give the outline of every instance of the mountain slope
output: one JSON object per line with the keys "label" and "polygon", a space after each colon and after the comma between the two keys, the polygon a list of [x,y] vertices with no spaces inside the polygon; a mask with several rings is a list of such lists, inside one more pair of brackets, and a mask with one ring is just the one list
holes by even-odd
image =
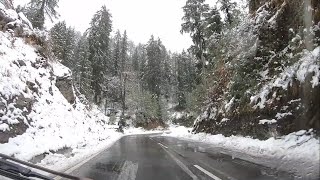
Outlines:
{"label": "mountain slope", "polygon": [[42,159],[42,165],[53,165],[65,158],[71,156],[76,159],[98,151],[120,137],[120,134],[115,132],[112,126],[107,125],[109,118],[105,116],[97,107],[88,103],[83,104],[75,94],[72,84],[71,71],[56,60],[45,55],[45,44],[41,43],[41,38],[45,38],[45,34],[31,29],[26,20],[22,19],[14,10],[6,9],[0,4],[0,11],[9,18],[10,22],[6,22],[5,26],[0,26],[3,31],[0,31],[0,144],[0,152],[17,158],[34,162],[40,162]]}

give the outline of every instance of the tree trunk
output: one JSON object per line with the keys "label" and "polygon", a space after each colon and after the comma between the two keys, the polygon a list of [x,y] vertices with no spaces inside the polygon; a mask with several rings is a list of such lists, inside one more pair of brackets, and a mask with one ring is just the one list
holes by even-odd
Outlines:
{"label": "tree trunk", "polygon": [[122,115],[124,115],[125,108],[125,104],[126,92],[126,84],[127,76],[128,75],[124,74],[123,84],[122,97]]}

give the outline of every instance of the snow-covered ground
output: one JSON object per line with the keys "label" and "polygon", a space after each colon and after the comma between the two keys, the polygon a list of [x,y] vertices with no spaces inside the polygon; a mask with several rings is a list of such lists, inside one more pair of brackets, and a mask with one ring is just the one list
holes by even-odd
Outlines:
{"label": "snow-covered ground", "polygon": [[239,158],[263,165],[280,170],[288,171],[293,173],[299,177],[299,175],[303,179],[315,179],[319,177],[320,165],[320,161],[319,157],[320,147],[319,139],[309,135],[307,131],[299,131],[277,139],[271,138],[264,141],[247,137],[234,136],[226,137],[220,134],[214,135],[202,133],[194,134],[190,133],[192,128],[186,128],[182,126],[170,126],[170,133],[164,133],[163,136],[169,136],[178,138],[206,143],[219,148],[223,149],[223,152]]}
{"label": "snow-covered ground", "polygon": [[163,133],[165,129],[161,128],[160,127],[152,130],[146,130],[140,127],[141,128],[137,128],[129,127],[131,128],[124,129],[124,134],[126,135],[130,135],[145,134]]}

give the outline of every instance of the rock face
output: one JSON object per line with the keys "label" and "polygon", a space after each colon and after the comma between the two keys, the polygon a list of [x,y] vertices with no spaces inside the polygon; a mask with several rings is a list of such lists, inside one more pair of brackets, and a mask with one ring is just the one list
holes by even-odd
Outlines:
{"label": "rock face", "polygon": [[[28,127],[28,126],[25,122],[29,121],[27,115],[31,113],[31,108],[35,101],[34,99],[30,97],[26,97],[24,94],[20,94],[20,95],[7,98],[0,93],[0,119],[2,123],[9,124],[8,128],[11,130],[7,131],[0,131],[0,143],[4,143],[8,142],[9,138],[11,138],[24,133]],[[10,105],[8,107],[8,104],[12,104]]]}
{"label": "rock face", "polygon": [[18,96],[16,101],[15,104],[16,102],[15,106],[20,109],[22,110],[25,106],[27,109],[30,109],[32,105],[34,100],[30,98],[26,97],[25,98],[22,94]]}
{"label": "rock face", "polygon": [[38,46],[38,49],[39,48],[44,45],[46,37],[45,33],[40,32],[42,31],[34,30],[32,24],[26,17],[22,12],[17,13],[14,9],[13,5],[11,0],[2,0],[4,1],[0,1],[0,30],[4,32],[8,31],[14,35],[16,37],[20,37],[24,38],[25,42],[26,42],[31,45]]}
{"label": "rock face", "polygon": [[56,83],[56,87],[59,89],[62,94],[67,100],[70,104],[73,104],[75,101],[75,97],[73,89],[72,78],[69,76],[65,76],[67,77],[57,77]]}
{"label": "rock face", "polygon": [[15,137],[19,135],[21,135],[26,132],[26,131],[28,127],[26,124],[20,123],[19,124],[15,124],[11,127],[10,131],[4,132],[0,131],[0,144],[5,143],[7,143],[9,139],[10,138]]}
{"label": "rock face", "polygon": [[[266,72],[267,76],[258,78],[260,81],[253,81],[253,85],[244,86],[246,89],[234,97],[234,102],[225,96],[232,93],[227,82],[232,82],[232,71],[224,67],[220,71],[225,73],[216,72],[215,75],[224,83],[218,84],[211,94],[211,100],[204,109],[203,112],[197,119],[194,126],[194,132],[205,132],[215,134],[221,133],[228,136],[233,135],[239,135],[250,136],[261,139],[266,139],[270,137],[275,137],[288,134],[302,129],[307,130],[313,128],[318,134],[320,131],[320,85],[319,81],[320,51],[320,40],[320,28],[316,25],[320,24],[320,4],[318,0],[303,1],[299,0],[251,0],[249,3],[251,17],[255,23],[251,26],[257,39],[253,45],[255,52],[253,56],[245,55],[247,64],[246,65],[250,71]],[[250,84],[249,78],[255,79],[251,77],[245,77],[249,80],[244,82]],[[290,68],[292,75],[286,72]],[[308,53],[303,53],[308,49]],[[236,61],[242,61],[241,58]],[[259,73],[258,76],[264,76]],[[258,92],[259,96],[255,96]]]}

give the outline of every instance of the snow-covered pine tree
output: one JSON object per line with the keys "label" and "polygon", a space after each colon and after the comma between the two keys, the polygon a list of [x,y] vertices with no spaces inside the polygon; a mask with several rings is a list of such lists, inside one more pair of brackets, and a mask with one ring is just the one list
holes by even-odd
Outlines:
{"label": "snow-covered pine tree", "polygon": [[63,22],[59,22],[53,26],[53,27],[50,31],[52,50],[54,54],[61,62],[63,64],[68,67],[73,71],[76,67],[75,65],[77,60],[74,58],[75,54],[74,52],[76,47],[77,35],[74,29],[70,27],[67,27],[65,21],[61,21]]}
{"label": "snow-covered pine tree", "polygon": [[[203,24],[204,32],[205,41],[209,41],[207,40],[210,39],[212,35],[219,34],[221,33],[223,26],[223,24],[221,20],[221,16],[218,10],[214,6],[213,8],[209,8],[211,9],[206,13],[204,15],[204,20]],[[208,44],[207,42],[206,44]]]}
{"label": "snow-covered pine tree", "polygon": [[64,21],[62,21],[57,23],[51,28],[50,32],[50,36],[52,47],[52,51],[57,58],[61,60],[65,59],[64,52],[65,45],[65,41],[67,34],[67,29],[66,22]]}
{"label": "snow-covered pine tree", "polygon": [[45,21],[45,17],[47,16],[52,21],[59,16],[59,15],[56,10],[57,7],[58,9],[58,4],[59,0],[31,0],[24,9],[24,12],[33,25],[34,28],[43,29]]}
{"label": "snow-covered pine tree", "polygon": [[89,54],[89,46],[87,38],[87,34],[86,33],[82,36],[81,36],[77,44],[77,47],[75,51],[75,58],[77,61],[79,65],[79,72],[76,79],[75,79],[78,85],[79,91],[83,94],[90,100],[92,99],[91,79],[92,69],[91,63],[88,58]]}
{"label": "snow-covered pine tree", "polygon": [[113,76],[119,76],[120,72],[120,55],[121,45],[120,47],[121,43],[121,35],[119,30],[118,30],[114,38],[113,56],[112,59],[113,57],[113,65],[114,67],[113,72]]}
{"label": "snow-covered pine tree", "polygon": [[132,62],[133,70],[136,72],[140,71],[139,70],[139,59],[140,59],[138,47],[136,47],[132,56]]}
{"label": "snow-covered pine tree", "polygon": [[147,56],[147,60],[146,67],[144,71],[144,78],[145,82],[147,85],[147,90],[149,90],[152,94],[158,98],[160,97],[160,93],[161,93],[160,89],[161,79],[161,51],[160,42],[159,44],[157,40],[155,40],[153,35],[152,35],[146,46]]}
{"label": "snow-covered pine tree", "polygon": [[230,25],[232,24],[235,18],[234,15],[235,8],[237,7],[237,3],[230,0],[218,0],[218,3],[220,3],[220,10],[225,13],[226,17],[226,20],[225,21]]}
{"label": "snow-covered pine tree", "polygon": [[94,102],[100,104],[102,101],[104,95],[103,90],[103,85],[106,78],[107,80],[107,76],[111,75],[112,71],[110,47],[109,48],[110,40],[110,35],[112,28],[111,15],[106,8],[106,6],[102,6],[102,8],[96,13],[91,21],[90,26],[88,39],[89,45],[89,61],[91,62],[92,70],[92,79],[91,86],[93,90],[94,94]]}
{"label": "snow-covered pine tree", "polygon": [[120,67],[122,74],[125,70],[126,72],[126,67],[125,69],[127,58],[128,44],[128,40],[127,33],[128,32],[124,31],[121,42],[121,46],[120,61]]}
{"label": "snow-covered pine tree", "polygon": [[[194,44],[191,48],[192,51],[196,56],[199,60],[202,60],[203,56],[203,52],[204,53],[206,48],[204,38],[205,38],[203,21],[204,17],[205,14],[209,12],[210,8],[209,5],[204,3],[205,0],[187,0],[187,1],[184,7],[183,6],[184,15],[182,19],[184,21],[181,26],[181,33],[190,33],[190,35]],[[202,66],[202,61],[200,61],[200,66],[201,68]]]}

